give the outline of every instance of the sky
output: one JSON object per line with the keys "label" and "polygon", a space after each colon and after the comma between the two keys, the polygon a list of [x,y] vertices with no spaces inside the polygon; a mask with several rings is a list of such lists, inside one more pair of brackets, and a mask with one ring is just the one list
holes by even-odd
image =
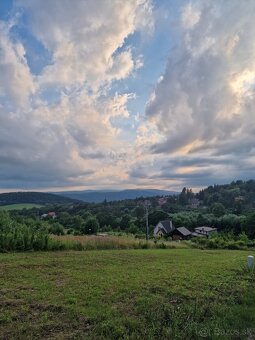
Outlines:
{"label": "sky", "polygon": [[239,179],[247,180],[254,178],[255,158],[255,22],[255,0],[74,0],[0,0],[0,191],[33,190],[51,191],[93,189],[152,188],[171,190],[180,190],[185,186],[195,190],[209,185],[226,183]]}

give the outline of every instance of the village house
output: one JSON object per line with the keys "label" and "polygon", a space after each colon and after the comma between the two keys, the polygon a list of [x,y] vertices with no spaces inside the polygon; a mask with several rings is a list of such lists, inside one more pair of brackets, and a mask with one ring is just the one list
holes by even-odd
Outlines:
{"label": "village house", "polygon": [[165,197],[160,197],[158,200],[158,205],[161,207],[165,204],[167,203],[167,198]]}
{"label": "village house", "polygon": [[45,214],[43,214],[41,215],[41,219],[43,219],[49,217],[53,219],[55,219],[57,216],[55,212],[49,212]]}
{"label": "village house", "polygon": [[154,236],[160,236],[160,237],[164,236],[168,236],[172,230],[173,231],[175,229],[173,225],[171,220],[165,220],[158,222],[158,223],[154,229]]}
{"label": "village house", "polygon": [[169,236],[171,236],[173,240],[186,240],[191,238],[192,237],[192,233],[185,227],[180,227],[175,229],[170,232]]}
{"label": "village house", "polygon": [[54,220],[57,216],[55,212],[54,212],[48,212],[48,216],[53,218]]}
{"label": "village house", "polygon": [[208,237],[213,233],[217,232],[217,228],[208,227],[206,226],[201,226],[203,227],[199,227],[195,228],[195,230],[192,234],[192,236],[197,237]]}
{"label": "village house", "polygon": [[190,206],[192,209],[196,209],[200,206],[201,202],[200,200],[196,198],[192,198],[190,201]]}

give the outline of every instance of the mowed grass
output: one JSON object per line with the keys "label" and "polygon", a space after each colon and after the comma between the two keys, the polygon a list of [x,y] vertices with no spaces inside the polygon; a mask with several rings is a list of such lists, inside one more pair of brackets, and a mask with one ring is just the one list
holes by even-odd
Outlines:
{"label": "mowed grass", "polygon": [[175,339],[220,338],[248,339],[249,334],[255,335],[255,296],[254,275],[246,270],[246,260],[248,253],[244,251],[215,251],[192,249],[145,249],[143,250],[103,250],[97,251],[0,254],[0,338],[9,339]]}
{"label": "mowed grass", "polygon": [[4,205],[0,206],[0,210],[4,210],[8,211],[13,210],[18,210],[27,209],[38,208],[42,207],[42,205],[26,203],[22,204],[18,204]]}

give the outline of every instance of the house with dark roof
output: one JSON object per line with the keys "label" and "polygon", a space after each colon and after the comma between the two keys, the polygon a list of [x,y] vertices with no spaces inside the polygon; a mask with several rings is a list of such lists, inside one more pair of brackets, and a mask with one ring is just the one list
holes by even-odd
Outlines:
{"label": "house with dark roof", "polygon": [[209,237],[211,234],[216,233],[217,233],[217,228],[208,227],[206,226],[201,226],[203,227],[199,227],[195,228],[195,230],[192,234],[192,236],[197,237]]}
{"label": "house with dark roof", "polygon": [[192,237],[192,233],[186,228],[184,227],[180,227],[175,229],[170,232],[169,236],[171,236],[173,240],[186,240]]}
{"label": "house with dark roof", "polygon": [[173,225],[171,220],[165,220],[158,222],[158,223],[154,229],[154,236],[158,236],[162,237],[163,236],[167,236],[175,229]]}

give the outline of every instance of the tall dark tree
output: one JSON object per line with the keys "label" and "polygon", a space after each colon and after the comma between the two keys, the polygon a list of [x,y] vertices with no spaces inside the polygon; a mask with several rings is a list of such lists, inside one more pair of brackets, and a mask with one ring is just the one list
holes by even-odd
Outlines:
{"label": "tall dark tree", "polygon": [[255,212],[253,212],[249,214],[243,224],[243,231],[247,234],[249,238],[254,239],[255,239]]}
{"label": "tall dark tree", "polygon": [[219,203],[214,203],[212,206],[211,210],[213,214],[217,217],[220,217],[224,215],[225,213],[225,208],[223,204]]}
{"label": "tall dark tree", "polygon": [[179,203],[184,206],[188,204],[187,190],[185,186],[182,190],[181,194],[179,196]]}

